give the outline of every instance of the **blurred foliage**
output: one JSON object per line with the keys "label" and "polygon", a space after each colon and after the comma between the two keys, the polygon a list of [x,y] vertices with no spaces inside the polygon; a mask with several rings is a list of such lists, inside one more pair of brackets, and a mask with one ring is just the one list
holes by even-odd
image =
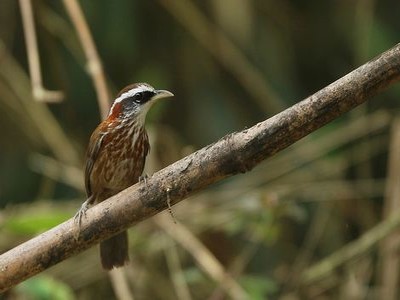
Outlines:
{"label": "blurred foliage", "polygon": [[[174,92],[174,100],[159,103],[150,113],[148,119],[149,133],[153,146],[146,168],[148,175],[228,133],[246,128],[299,101],[389,48],[398,42],[400,2],[392,0],[284,1],[242,0],[172,1],[110,1],[80,1],[100,55],[112,95],[129,83],[143,81]],[[178,205],[173,210],[177,220],[204,244],[252,299],[376,299],[381,287],[380,256],[377,248],[322,280],[306,287],[300,286],[300,276],[309,266],[354,240],[380,222],[387,197],[388,158],[392,153],[390,134],[394,117],[398,115],[400,90],[397,86],[302,140],[246,174],[229,179]],[[0,219],[2,231],[0,245],[2,252],[72,216],[84,199],[84,193],[79,183],[85,150],[90,134],[100,120],[94,87],[86,71],[85,57],[75,31],[61,1],[33,1],[44,84],[47,88],[63,90],[66,100],[59,104],[34,103],[29,93],[27,59],[18,1],[2,0],[0,4],[0,124],[3,137],[0,143]],[[185,299],[174,284],[173,274],[181,274],[192,299],[227,299],[226,292],[196,264],[195,255],[175,240],[178,263],[173,270],[167,259],[172,243],[162,243],[162,239],[173,240],[155,220],[148,220],[130,230],[131,264],[125,272],[134,299]],[[97,249],[91,249],[25,282],[5,296],[11,299],[87,299],[116,297],[113,285],[105,272],[100,271]],[[70,157],[63,160],[48,141],[70,147],[78,159]],[[57,124],[67,139],[44,135]],[[37,153],[56,161],[39,160]],[[53,124],[47,112],[57,120]]]}
{"label": "blurred foliage", "polygon": [[[70,216],[70,214],[62,211],[56,211],[60,209],[53,208],[45,209],[40,209],[37,205],[34,211],[30,211],[26,207],[23,208],[24,212],[15,214],[15,216],[9,217],[4,221],[2,225],[2,229],[16,235],[31,235],[40,233],[50,229],[55,226],[67,220]],[[25,211],[28,210],[28,213]]]}
{"label": "blurred foliage", "polygon": [[72,291],[67,285],[57,281],[47,276],[39,275],[34,278],[28,280],[19,285],[16,289],[18,296],[25,299],[38,300],[71,300],[75,298]]}

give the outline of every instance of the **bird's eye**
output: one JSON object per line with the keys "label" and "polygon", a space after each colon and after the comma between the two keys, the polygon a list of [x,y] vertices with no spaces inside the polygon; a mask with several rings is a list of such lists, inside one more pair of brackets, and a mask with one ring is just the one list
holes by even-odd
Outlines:
{"label": "bird's eye", "polygon": [[144,97],[144,93],[143,92],[139,92],[135,94],[133,98],[135,99],[133,100],[137,103],[141,103],[142,102]]}

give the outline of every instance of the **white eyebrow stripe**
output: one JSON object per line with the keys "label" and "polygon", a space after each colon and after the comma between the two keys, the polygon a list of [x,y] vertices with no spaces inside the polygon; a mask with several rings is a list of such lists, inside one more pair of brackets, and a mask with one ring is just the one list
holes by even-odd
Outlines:
{"label": "white eyebrow stripe", "polygon": [[125,99],[131,97],[137,93],[139,92],[150,91],[154,91],[154,88],[151,87],[146,85],[140,85],[126,92],[125,92],[115,99],[110,109],[109,114],[110,116],[112,113],[115,105]]}
{"label": "white eyebrow stripe", "polygon": [[117,103],[121,102],[124,99],[131,97],[137,93],[139,92],[150,91],[154,91],[153,89],[148,86],[144,85],[140,85],[140,86],[134,88],[126,92],[125,92],[119,96],[119,97],[115,99],[114,104]]}

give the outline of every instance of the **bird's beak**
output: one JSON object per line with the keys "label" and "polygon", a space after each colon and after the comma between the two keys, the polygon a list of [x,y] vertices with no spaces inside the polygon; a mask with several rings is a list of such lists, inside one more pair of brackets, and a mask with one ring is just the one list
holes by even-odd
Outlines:
{"label": "bird's beak", "polygon": [[165,90],[157,90],[155,96],[153,96],[152,100],[154,100],[164,98],[172,97],[175,95],[169,91]]}

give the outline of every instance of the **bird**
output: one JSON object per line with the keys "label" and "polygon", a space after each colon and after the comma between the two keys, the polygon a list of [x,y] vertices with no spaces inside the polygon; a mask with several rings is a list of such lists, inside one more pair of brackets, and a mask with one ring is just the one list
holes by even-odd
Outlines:
{"label": "bird", "polygon": [[[145,127],[145,121],[147,113],[151,107],[157,100],[174,96],[171,92],[164,90],[157,90],[147,83],[135,83],[127,86],[118,93],[111,107],[107,118],[98,125],[91,135],[86,153],[85,168],[85,186],[87,198],[78,211],[74,218],[80,230],[82,218],[90,207],[103,201],[138,182],[142,176],[146,158],[150,150],[149,140]],[[128,248],[128,238],[127,231],[124,231],[100,243],[100,257],[103,268],[107,270],[123,266],[129,261]]]}

